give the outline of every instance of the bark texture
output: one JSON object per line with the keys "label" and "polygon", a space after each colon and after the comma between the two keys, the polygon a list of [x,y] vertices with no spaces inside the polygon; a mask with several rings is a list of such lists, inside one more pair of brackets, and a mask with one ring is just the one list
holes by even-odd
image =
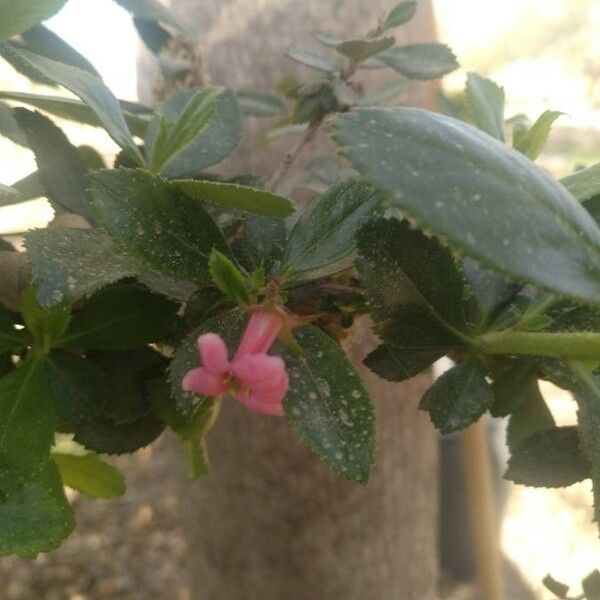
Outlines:
{"label": "bark texture", "polygon": [[[190,544],[190,564],[196,600],[431,600],[437,596],[437,444],[428,416],[417,410],[417,401],[429,382],[425,376],[400,385],[382,381],[360,365],[362,358],[377,344],[366,321],[356,325],[345,346],[362,373],[376,405],[378,425],[376,467],[370,484],[366,488],[340,480],[305,448],[283,420],[256,416],[232,402],[224,402],[222,413],[208,440],[214,468],[206,478],[181,489],[189,499],[186,521]],[[310,30],[326,27],[343,35],[360,35],[373,26],[394,3],[373,0],[172,0],[173,10],[198,28],[204,63],[211,82],[239,89],[271,89],[282,74],[292,72],[304,77],[311,74],[282,57],[287,44],[310,44]],[[249,121],[248,128],[254,142],[243,145],[234,159],[236,169],[271,174],[276,166],[274,150],[257,149],[255,133],[261,124]],[[431,2],[423,0],[415,21],[397,32],[402,42],[430,41],[436,37]],[[432,106],[434,86],[418,85],[406,101],[423,106]],[[148,59],[141,62],[140,92],[148,98],[153,67]],[[323,148],[323,141],[317,141],[312,150]]]}

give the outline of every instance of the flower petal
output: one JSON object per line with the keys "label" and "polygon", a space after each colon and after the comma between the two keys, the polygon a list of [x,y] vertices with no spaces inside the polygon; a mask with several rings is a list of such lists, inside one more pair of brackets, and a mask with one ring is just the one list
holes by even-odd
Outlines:
{"label": "flower petal", "polygon": [[249,354],[263,354],[267,352],[277,337],[283,324],[283,317],[279,310],[267,310],[261,308],[253,310],[241,340],[235,356],[239,357]]}
{"label": "flower petal", "polygon": [[229,369],[228,351],[225,343],[219,335],[212,333],[207,333],[200,336],[197,341],[198,348],[202,365],[207,371],[216,375],[224,375]]}
{"label": "flower petal", "polygon": [[265,402],[263,398],[258,398],[253,395],[247,396],[249,395],[237,394],[236,398],[240,403],[250,410],[257,413],[275,416],[283,416],[284,414],[283,406],[281,401],[277,402]]}
{"label": "flower petal", "polygon": [[280,379],[282,373],[286,373],[285,368],[285,363],[281,357],[264,354],[250,354],[234,359],[231,365],[231,372],[236,378],[252,387],[263,384],[268,386],[271,381]]}
{"label": "flower petal", "polygon": [[216,396],[222,395],[227,391],[227,387],[223,380],[223,377],[210,372],[202,367],[198,367],[189,371],[184,377],[182,381],[182,389],[185,391],[191,391],[201,395]]}

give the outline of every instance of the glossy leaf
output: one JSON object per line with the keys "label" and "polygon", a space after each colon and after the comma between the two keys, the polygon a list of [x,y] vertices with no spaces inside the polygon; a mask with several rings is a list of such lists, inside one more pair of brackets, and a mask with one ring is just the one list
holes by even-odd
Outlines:
{"label": "glossy leaf", "polygon": [[108,350],[121,350],[133,348],[152,342],[158,341],[170,333],[176,322],[176,306],[172,301],[151,292],[137,284],[117,284],[101,290],[92,296],[73,317],[65,334],[56,342],[56,346],[64,348],[82,348]]}
{"label": "glossy leaf", "polygon": [[515,149],[534,160],[541,154],[548,140],[551,129],[553,124],[563,113],[559,111],[545,111],[529,129],[514,130],[513,137],[513,145]]}
{"label": "glossy leaf", "polygon": [[385,38],[359,39],[345,41],[336,46],[336,50],[341,54],[345,56],[354,62],[359,63],[381,52],[390,48],[394,45],[395,41],[394,37],[383,37]]}
{"label": "glossy leaf", "polygon": [[52,456],[60,474],[62,480],[65,485],[91,498],[111,498],[123,495],[126,489],[124,477],[116,468],[103,461],[95,454],[76,455],[59,453],[54,453]]}
{"label": "glossy leaf", "polygon": [[426,80],[439,78],[457,69],[459,65],[453,52],[446,45],[434,43],[426,43],[396,47],[387,50],[374,57],[377,61],[412,79]]}
{"label": "glossy leaf", "polygon": [[377,212],[382,200],[380,195],[373,188],[355,180],[347,180],[329,189],[324,195],[313,200],[305,209],[290,233],[284,249],[281,268],[283,272],[295,275],[325,267],[339,261],[353,252],[356,246],[355,234],[359,227],[370,217]]}
{"label": "glossy leaf", "polygon": [[7,493],[16,490],[27,481],[40,476],[48,459],[49,451],[54,439],[55,417],[43,371],[38,361],[29,361],[0,379],[0,490]]}
{"label": "glossy leaf", "polygon": [[536,487],[566,487],[590,477],[590,464],[587,458],[582,454],[579,444],[579,437],[576,427],[557,427],[540,431],[521,443],[509,459],[508,468],[504,477],[516,483]]}
{"label": "glossy leaf", "polygon": [[475,361],[466,361],[455,366],[438,378],[422,398],[422,404],[429,412],[432,422],[441,433],[446,434],[464,429],[479,419],[489,408],[493,401],[493,395],[490,387],[485,377],[485,372]]}
{"label": "glossy leaf", "polygon": [[286,198],[267,191],[239,184],[202,180],[174,180],[173,183],[186,194],[192,198],[220,206],[226,209],[236,209],[254,214],[282,218],[290,215],[295,211],[292,203]]}
{"label": "glossy leaf", "polygon": [[495,138],[501,141],[505,141],[504,126],[505,94],[504,89],[491,80],[483,77],[475,73],[469,73],[467,78],[466,91],[466,97],[469,111],[475,125],[480,129]]}
{"label": "glossy leaf", "polygon": [[330,58],[313,52],[304,48],[297,46],[289,46],[285,52],[285,56],[303,65],[316,70],[328,73],[337,72],[340,68],[340,64],[335,60]]}
{"label": "glossy leaf", "polygon": [[600,303],[600,228],[566,190],[525,157],[472,127],[454,119],[422,110],[405,108],[385,109],[358,109],[337,117],[334,126],[334,136],[353,165],[366,179],[388,193],[390,204],[402,210],[423,228],[439,235],[451,245],[485,265],[513,277],[556,292],[594,303]]}
{"label": "glossy leaf", "polygon": [[6,40],[11,37],[27,30],[40,22],[49,18],[59,11],[66,2],[66,0],[20,0],[16,2],[13,0],[0,0],[0,13],[2,16],[0,23],[0,41]]}
{"label": "glossy leaf", "polygon": [[383,29],[386,30],[397,27],[411,20],[416,13],[418,4],[417,0],[406,0],[396,5],[390,12],[383,23]]}
{"label": "glossy leaf", "polygon": [[214,247],[228,256],[229,252],[222,235],[215,224],[198,201],[186,195],[176,187],[147,172],[124,169],[97,172],[89,176],[91,201],[99,220],[112,237],[127,250],[128,254],[137,258],[149,266],[171,277],[200,282],[209,282],[208,257]]}
{"label": "glossy leaf", "polygon": [[290,384],[284,403],[285,414],[289,422],[309,448],[343,477],[364,484],[368,482],[374,459],[375,431],[375,416],[371,401],[360,377],[338,344],[326,334],[314,326],[308,325],[294,331],[295,340],[304,353],[300,356],[280,345],[274,349],[284,358],[290,378]]}
{"label": "glossy leaf", "polygon": [[56,548],[73,531],[75,524],[74,516],[65,496],[60,476],[55,465],[49,461],[40,477],[27,482],[20,488],[0,500],[0,555],[15,554],[30,558],[41,552],[46,552]]}
{"label": "glossy leaf", "polygon": [[41,305],[47,307],[63,302],[70,303],[80,298],[87,296],[108,284],[136,274],[140,269],[139,263],[124,253],[105,232],[94,229],[42,229],[29,232],[25,238],[25,243],[38,291],[37,298]]}

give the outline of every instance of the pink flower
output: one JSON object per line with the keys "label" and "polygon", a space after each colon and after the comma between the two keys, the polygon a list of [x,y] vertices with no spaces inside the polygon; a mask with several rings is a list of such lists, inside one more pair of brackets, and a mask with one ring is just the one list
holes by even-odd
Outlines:
{"label": "pink flower", "polygon": [[280,357],[266,354],[282,328],[284,315],[281,311],[258,308],[253,311],[233,360],[229,361],[227,348],[222,338],[214,333],[203,334],[198,338],[197,343],[202,366],[190,370],[182,380],[182,389],[204,395],[220,396],[230,392],[241,404],[258,413],[283,416],[282,403],[288,388],[289,381],[284,362]]}

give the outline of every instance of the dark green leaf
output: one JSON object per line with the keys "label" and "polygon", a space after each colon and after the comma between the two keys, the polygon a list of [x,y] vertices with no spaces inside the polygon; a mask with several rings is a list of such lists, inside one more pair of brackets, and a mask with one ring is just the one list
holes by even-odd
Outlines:
{"label": "dark green leaf", "polygon": [[600,229],[566,190],[524,156],[466,124],[444,116],[410,108],[380,109],[357,109],[336,118],[334,135],[355,168],[369,181],[390,194],[389,202],[416,220],[420,227],[438,234],[450,244],[487,266],[514,277],[565,295],[596,303],[600,302]]}
{"label": "dark green leaf", "polygon": [[44,358],[42,366],[47,383],[49,395],[44,399],[48,402],[52,402],[58,419],[58,426],[63,430],[72,431],[79,425],[98,413],[105,393],[106,385],[103,372],[90,361],[78,356],[58,351],[54,351]]}
{"label": "dark green leaf", "polygon": [[485,377],[485,372],[475,361],[466,361],[455,366],[438,378],[422,398],[422,405],[428,409],[432,422],[441,433],[446,434],[464,429],[479,419],[490,407],[493,401],[492,390]]}
{"label": "dark green leaf", "polygon": [[318,54],[304,48],[297,46],[289,46],[285,52],[285,56],[303,65],[319,71],[328,72],[334,72],[340,70],[340,65],[338,61]]}
{"label": "dark green leaf", "polygon": [[582,580],[582,589],[585,595],[586,600],[600,600],[600,572],[596,569],[587,576]]}
{"label": "dark green leaf", "polygon": [[345,478],[367,484],[372,467],[375,441],[375,415],[370,399],[361,379],[337,343],[318,328],[308,325],[294,331],[294,338],[304,353],[300,356],[280,345],[277,349],[284,359],[290,378],[289,390],[284,401],[284,407],[287,419],[310,449]]}
{"label": "dark green leaf", "polygon": [[15,119],[13,111],[6,103],[0,101],[0,135],[21,146],[27,146],[28,142]]}
{"label": "dark green leaf", "polygon": [[237,93],[238,102],[243,115],[247,116],[262,117],[269,117],[282,116],[286,110],[285,105],[279,97],[271,94],[263,93],[242,91]]}
{"label": "dark green leaf", "polygon": [[425,43],[391,48],[377,55],[375,59],[383,64],[412,79],[425,80],[436,79],[457,69],[459,65],[453,52],[446,45],[434,43]]}
{"label": "dark green leaf", "polygon": [[250,302],[250,296],[249,291],[250,283],[247,277],[243,275],[232,261],[221,253],[213,249],[210,255],[208,264],[211,277],[215,285],[220,289],[222,293],[237,305],[242,306],[247,306]]}
{"label": "dark green leaf", "polygon": [[18,490],[10,494],[0,502],[0,555],[16,554],[32,558],[40,552],[46,552],[55,548],[73,531],[75,524],[74,516],[65,496],[60,476],[54,464],[48,462],[40,478],[28,481]]}
{"label": "dark green leaf", "polygon": [[12,49],[16,54],[29,65],[57,83],[63,86],[76,95],[94,111],[108,132],[118,145],[127,150],[138,163],[143,165],[144,161],[135,143],[125,120],[118,101],[100,78],[80,69],[63,64],[32,53],[23,49]]}
{"label": "dark green leaf", "polygon": [[81,348],[115,350],[123,350],[158,341],[168,335],[175,325],[177,307],[172,301],[151,292],[139,285],[133,284],[117,284],[104,288],[92,296],[79,312],[75,313],[66,332],[56,343],[57,346],[65,348]]}
{"label": "dark green leaf", "polygon": [[36,341],[40,349],[47,351],[56,340],[61,337],[69,324],[70,318],[70,311],[69,307],[63,305],[59,305],[49,308],[45,308],[39,305],[35,286],[31,285],[25,291],[22,296],[21,309],[22,316],[26,327],[29,332]]}
{"label": "dark green leaf", "polygon": [[38,361],[29,361],[0,379],[0,491],[10,492],[21,486],[27,481],[40,475],[47,461],[51,445],[54,440],[55,417],[43,370]]}
{"label": "dark green leaf", "polygon": [[103,461],[96,454],[76,455],[57,453],[52,455],[64,484],[69,487],[92,498],[111,498],[123,495],[126,489],[124,478],[117,469]]}
{"label": "dark green leaf", "polygon": [[390,48],[394,45],[395,41],[394,37],[384,37],[386,38],[362,39],[358,39],[345,41],[336,46],[336,50],[341,54],[347,57],[357,64],[381,52]]}
{"label": "dark green leaf", "polygon": [[[64,97],[32,94],[21,92],[8,92],[0,91],[0,98],[14,101],[33,106],[60,118],[98,127],[104,127],[103,122],[90,106],[78,100]],[[119,101],[126,122],[133,134],[137,136],[143,136],[148,126],[151,113],[151,110],[141,105],[137,105],[123,101]]]}
{"label": "dark green leaf", "polygon": [[365,358],[364,364],[380,377],[389,381],[403,381],[419,374],[443,356],[450,347],[442,347],[430,338],[425,346],[418,340],[422,331],[411,331],[409,337],[401,321],[398,326],[398,333],[394,335],[388,332],[388,338],[394,337],[393,343],[385,343],[380,345]]}
{"label": "dark green leaf", "polygon": [[294,207],[288,199],[270,192],[238,184],[213,181],[189,180],[174,180],[172,183],[182,190],[187,195],[198,200],[211,203],[226,209],[235,209],[259,215],[275,217],[286,217],[294,213]]}
{"label": "dark green leaf", "polygon": [[414,16],[417,10],[418,4],[417,0],[406,0],[396,5],[390,12],[386,18],[382,26],[383,30],[386,30],[397,27],[411,20]]}
{"label": "dark green leaf", "polygon": [[502,417],[507,416],[520,408],[531,397],[533,388],[537,389],[537,381],[534,375],[536,366],[525,360],[521,360],[511,363],[494,377],[492,388],[494,395],[494,403],[490,411],[494,417]]}
{"label": "dark green leaf", "polygon": [[178,18],[166,7],[158,0],[115,0],[116,3],[132,14],[135,18],[163,23],[175,27],[192,38],[196,37],[193,29],[182,20]]}
{"label": "dark green leaf", "polygon": [[257,269],[262,269],[268,274],[274,269],[281,258],[285,242],[286,234],[285,221],[268,217],[256,217],[250,216],[244,220],[242,233],[234,245],[234,251],[244,266],[250,271]]}
{"label": "dark green leaf", "polygon": [[0,193],[0,207],[27,201],[43,196],[44,190],[39,179],[37,171],[35,171],[22,179],[12,184],[12,185],[8,190],[8,195],[4,196]]}
{"label": "dark green leaf", "polygon": [[556,580],[548,574],[544,578],[542,582],[545,587],[559,598],[564,599],[567,595],[570,587],[563,583]]}
{"label": "dark green leaf", "polygon": [[87,296],[108,284],[136,274],[140,269],[139,263],[127,255],[102,231],[94,229],[43,229],[29,232],[26,236],[25,243],[29,260],[32,266],[33,276],[38,288],[38,300],[42,306],[48,307],[61,302],[71,303],[82,297]]}
{"label": "dark green leaf", "polygon": [[504,477],[516,483],[536,487],[566,487],[590,477],[590,463],[580,450],[578,433],[576,427],[557,427],[538,432],[521,443],[509,459],[508,468]]}
{"label": "dark green leaf", "polygon": [[14,324],[9,312],[0,304],[0,355],[8,351],[21,349],[25,344],[27,340],[27,336],[24,331],[15,329]]}
{"label": "dark green leaf", "polygon": [[145,19],[134,18],[133,21],[135,27],[141,39],[149,50],[157,56],[169,43],[173,39],[171,34],[158,23],[154,21]]}
{"label": "dark green leaf", "polygon": [[55,208],[82,215],[93,223],[91,210],[85,199],[85,186],[84,177],[86,170],[77,150],[69,141],[65,134],[51,120],[37,112],[33,112],[22,108],[16,108],[14,112],[16,120],[28,139],[29,145],[34,153],[38,169],[38,176],[47,197]]}
{"label": "dark green leaf", "polygon": [[600,162],[585,169],[581,169],[570,175],[560,180],[560,183],[580,202],[585,202],[594,198],[600,194]]}
{"label": "dark green leaf", "polygon": [[504,89],[491,80],[483,77],[475,73],[469,73],[467,78],[466,93],[466,97],[469,111],[475,125],[480,129],[501,141],[505,141],[504,126],[505,94]]}
{"label": "dark green leaf", "polygon": [[185,306],[184,319],[189,326],[194,327],[198,326],[224,308],[233,308],[229,300],[225,298],[220,290],[212,286],[203,286],[196,291],[189,299]]}
{"label": "dark green leaf", "polygon": [[371,216],[377,213],[382,198],[373,188],[355,180],[346,180],[330,189],[326,194],[314,200],[308,205],[291,231],[285,247],[282,262],[282,271],[292,274],[302,273],[318,269],[339,261],[353,252],[356,246],[355,235],[359,227]]}
{"label": "dark green leaf", "polygon": [[540,155],[546,144],[553,124],[563,113],[559,111],[545,111],[531,127],[518,133],[516,129],[513,135],[513,145],[515,149],[534,160]]}
{"label": "dark green leaf", "polygon": [[213,247],[226,254],[230,254],[221,233],[199,202],[185,195],[178,188],[147,172],[120,169],[93,173],[89,178],[91,185],[91,201],[100,221],[110,234],[134,256],[155,269],[171,277],[208,283],[208,257]]}
{"label": "dark green leaf", "polygon": [[27,30],[38,23],[49,18],[59,11],[66,2],[66,0],[20,0],[16,2],[13,0],[0,0],[0,13],[2,16],[0,23],[0,41],[6,40],[15,35]]}

